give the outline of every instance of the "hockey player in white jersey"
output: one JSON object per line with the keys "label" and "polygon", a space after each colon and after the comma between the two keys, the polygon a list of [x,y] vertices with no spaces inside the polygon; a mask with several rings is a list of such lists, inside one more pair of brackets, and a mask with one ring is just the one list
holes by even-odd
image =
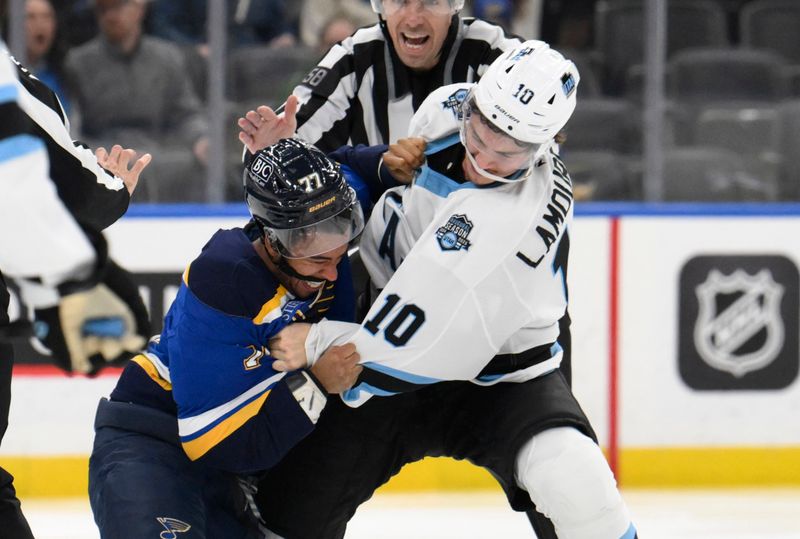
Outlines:
{"label": "hockey player in white jersey", "polygon": [[[134,152],[117,146],[109,153],[100,148],[95,155],[87,148],[72,143],[61,104],[52,91],[11,58],[4,43],[0,40],[0,253],[0,441],[8,425],[14,352],[11,339],[31,332],[27,319],[11,322],[7,313],[10,297],[6,279],[15,279],[23,300],[33,313],[36,340],[59,367],[72,372],[96,372],[108,362],[121,359],[144,343],[149,330],[146,309],[129,274],[108,259],[106,246],[100,231],[118,219],[126,211],[131,194],[150,156],[130,160]],[[33,539],[33,535],[21,509],[10,473],[0,467],[0,535],[5,539]]]}
{"label": "hockey player in white jersey", "polygon": [[365,366],[357,384],[342,397],[355,411],[331,401],[315,432],[262,480],[258,503],[269,528],[284,537],[340,537],[356,507],[405,463],[427,456],[453,456],[486,467],[500,480],[514,509],[527,510],[532,503],[553,522],[556,531],[535,527],[540,537],[587,539],[636,538],[636,531],[589,423],[557,369],[559,363],[558,322],[566,307],[566,273],[572,205],[571,181],[557,153],[555,138],[574,111],[579,76],[574,64],[542,42],[528,41],[496,60],[479,83],[443,86],[428,97],[412,120],[411,132],[426,141],[400,140],[383,156],[385,165],[401,178],[424,161],[417,149],[426,145],[424,163],[410,186],[389,189],[377,202],[361,241],[361,255],[376,287],[383,288],[360,326],[323,321],[312,326],[297,325],[282,335],[283,348],[299,351],[282,358],[296,365],[311,362],[332,343],[355,342]]}

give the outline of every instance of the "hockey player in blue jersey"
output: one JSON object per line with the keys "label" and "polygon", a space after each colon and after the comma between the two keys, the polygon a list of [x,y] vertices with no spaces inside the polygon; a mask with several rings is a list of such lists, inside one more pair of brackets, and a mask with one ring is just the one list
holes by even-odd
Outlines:
{"label": "hockey player in blue jersey", "polygon": [[96,436],[90,462],[90,503],[102,537],[115,539],[175,536],[210,539],[263,537],[251,508],[248,476],[278,463],[288,450],[312,431],[329,394],[344,391],[352,385],[361,370],[353,344],[333,348],[307,369],[286,373],[274,369],[273,335],[295,321],[317,321],[323,317],[352,321],[353,299],[347,256],[348,245],[363,229],[363,214],[354,190],[348,186],[340,168],[316,149],[296,140],[284,140],[249,157],[244,176],[245,198],[253,219],[245,229],[219,230],[183,274],[181,287],[165,319],[163,332],[127,365],[110,397],[100,402],[95,422]]}
{"label": "hockey player in blue jersey", "polygon": [[[374,284],[381,290],[361,326],[327,321],[292,326],[278,336],[289,365],[301,365],[335,343],[354,342],[365,366],[357,384],[340,399],[331,399],[315,431],[264,477],[257,498],[265,523],[275,534],[291,539],[341,537],[356,508],[406,463],[428,456],[449,456],[485,467],[500,481],[514,509],[527,511],[534,505],[552,520],[554,528],[532,522],[540,539],[633,539],[637,534],[588,421],[558,368],[563,353],[558,345],[558,321],[567,307],[566,277],[572,207],[571,180],[557,152],[556,137],[574,111],[579,76],[574,64],[542,42],[529,41],[497,58],[477,84],[453,84],[432,92],[411,120],[411,135],[422,137],[391,144],[382,161],[397,177],[414,178],[413,184],[388,190],[375,206],[360,243],[361,254]],[[337,156],[346,161],[355,150],[338,150]]]}

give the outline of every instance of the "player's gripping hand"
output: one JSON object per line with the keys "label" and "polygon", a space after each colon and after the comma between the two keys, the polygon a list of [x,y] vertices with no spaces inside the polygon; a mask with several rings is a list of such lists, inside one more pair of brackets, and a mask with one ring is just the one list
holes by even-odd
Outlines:
{"label": "player's gripping hand", "polygon": [[305,345],[307,337],[311,328],[311,324],[305,323],[292,323],[285,327],[269,341],[269,349],[270,355],[276,359],[272,365],[273,369],[281,372],[297,370],[308,366],[308,362]]}
{"label": "player's gripping hand", "polygon": [[109,364],[120,364],[140,351],[145,345],[150,332],[148,313],[130,274],[109,259],[98,284],[62,295],[57,306],[34,309],[34,333],[39,345],[37,349],[51,356],[55,364],[66,371],[94,375],[103,367]]}
{"label": "player's gripping hand", "polygon": [[398,182],[407,184],[411,182],[415,176],[418,170],[425,163],[425,153],[426,143],[424,139],[420,137],[398,139],[396,143],[390,144],[387,150],[383,155],[382,159],[382,163],[386,166],[390,173]]}
{"label": "player's gripping hand", "polygon": [[363,368],[358,364],[360,357],[354,344],[348,343],[341,346],[331,346],[310,369],[315,378],[321,383],[329,394],[340,393],[352,387],[355,383]]}

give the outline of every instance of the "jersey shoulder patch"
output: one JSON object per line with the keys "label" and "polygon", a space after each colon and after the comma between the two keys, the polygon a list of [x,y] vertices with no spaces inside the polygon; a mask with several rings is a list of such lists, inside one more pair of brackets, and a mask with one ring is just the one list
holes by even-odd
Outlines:
{"label": "jersey shoulder patch", "polygon": [[473,84],[469,83],[460,83],[440,87],[429,95],[422,103],[412,118],[409,127],[409,137],[422,137],[428,141],[440,139],[456,131],[460,120],[461,103],[465,100]]}

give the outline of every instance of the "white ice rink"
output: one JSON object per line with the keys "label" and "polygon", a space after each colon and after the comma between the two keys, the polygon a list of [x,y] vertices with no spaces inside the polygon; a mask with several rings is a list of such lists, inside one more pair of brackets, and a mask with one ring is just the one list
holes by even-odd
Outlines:
{"label": "white ice rink", "polygon": [[[800,490],[651,491],[627,490],[624,495],[632,511],[641,539],[800,539]],[[347,539],[512,539],[533,537],[524,515],[510,512],[499,492],[468,494],[418,495],[380,494],[362,507],[348,528]],[[98,533],[92,521],[87,500],[52,501],[24,500],[23,505],[37,539],[98,539]]]}

